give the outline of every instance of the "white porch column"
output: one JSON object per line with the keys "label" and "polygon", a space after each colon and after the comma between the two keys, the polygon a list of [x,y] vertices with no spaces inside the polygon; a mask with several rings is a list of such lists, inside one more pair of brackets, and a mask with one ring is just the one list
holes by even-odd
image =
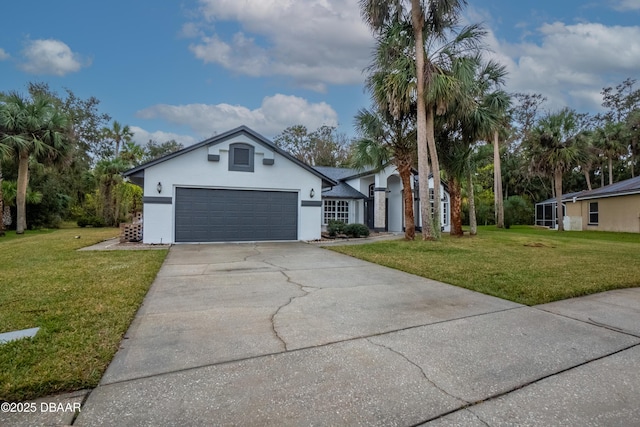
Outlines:
{"label": "white porch column", "polygon": [[385,231],[386,225],[386,187],[375,187],[374,190],[374,231]]}

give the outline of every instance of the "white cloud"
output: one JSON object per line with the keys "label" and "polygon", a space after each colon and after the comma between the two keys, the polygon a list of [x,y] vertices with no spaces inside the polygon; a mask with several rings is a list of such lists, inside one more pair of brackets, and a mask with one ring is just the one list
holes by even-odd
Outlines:
{"label": "white cloud", "polygon": [[260,107],[252,110],[244,106],[225,104],[202,104],[174,105],[160,104],[152,106],[138,112],[137,116],[145,119],[161,118],[171,123],[188,126],[196,133],[202,137],[208,137],[242,125],[245,125],[268,137],[272,137],[283,131],[286,127],[298,124],[304,125],[311,129],[315,129],[323,125],[336,126],[338,121],[336,112],[326,102],[310,103],[305,99],[299,97],[277,94],[273,96],[264,98]]}
{"label": "white cloud", "polygon": [[638,0],[618,0],[614,6],[614,9],[621,11],[625,11],[640,10],[640,1]]}
{"label": "white cloud", "polygon": [[81,67],[89,65],[89,62],[83,64],[83,61],[78,54],[73,52],[68,45],[61,41],[52,39],[40,39],[38,40],[29,41],[22,53],[26,61],[20,65],[23,70],[32,74],[43,74],[63,76],[69,73],[79,71]]}
{"label": "white cloud", "polygon": [[583,111],[596,111],[600,109],[601,99],[600,92],[603,87],[617,84],[628,77],[636,77],[640,66],[640,27],[607,26],[595,23],[579,23],[571,26],[559,21],[539,27],[535,34],[540,37],[539,41],[512,44],[499,40],[490,32],[488,42],[494,52],[492,56],[507,66],[509,71],[508,90],[514,92],[540,93],[548,98],[548,105],[551,110],[567,106]]}
{"label": "white cloud", "polygon": [[163,143],[172,140],[182,144],[186,147],[195,143],[198,142],[195,138],[191,136],[161,131],[150,132],[137,126],[131,126],[130,129],[134,133],[133,140],[139,145],[145,145],[149,140],[153,140],[159,143]]}
{"label": "white cloud", "polygon": [[9,59],[10,57],[10,56],[4,49],[0,48],[0,61]]}
{"label": "white cloud", "polygon": [[326,90],[326,84],[361,84],[364,78],[362,71],[370,62],[373,38],[361,18],[358,3],[352,0],[299,0],[295,1],[263,0],[200,0],[201,7],[200,12],[205,22],[233,21],[238,23],[242,29],[226,40],[218,33],[202,34],[203,30],[194,23],[188,23],[183,29],[182,34],[198,34],[198,41],[191,44],[190,49],[196,57],[208,63],[214,63],[236,72],[253,76],[277,75],[291,77],[301,86],[320,91]]}

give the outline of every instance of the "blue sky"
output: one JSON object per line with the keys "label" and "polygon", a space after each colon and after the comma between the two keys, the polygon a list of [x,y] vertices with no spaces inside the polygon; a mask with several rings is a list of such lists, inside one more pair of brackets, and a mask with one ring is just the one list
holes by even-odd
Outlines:
{"label": "blue sky", "polygon": [[[3,24],[0,36],[0,91],[16,90],[24,92],[28,81],[47,82],[55,91],[67,87],[81,97],[96,96],[101,102],[101,110],[134,129],[137,141],[176,139],[186,145],[244,124],[271,138],[290,125],[303,124],[312,130],[323,124],[338,126],[340,131],[353,135],[353,117],[359,108],[369,107],[369,97],[363,88],[363,70],[370,62],[373,39],[360,18],[357,0],[195,0],[173,1],[141,0],[94,2],[83,0],[25,0],[6,2],[2,5]],[[569,106],[583,112],[598,112],[601,104],[600,91],[629,77],[640,79],[640,0],[556,1],[470,0],[464,14],[467,22],[484,22],[490,55],[508,67],[508,91],[541,93],[548,98],[547,109]]]}

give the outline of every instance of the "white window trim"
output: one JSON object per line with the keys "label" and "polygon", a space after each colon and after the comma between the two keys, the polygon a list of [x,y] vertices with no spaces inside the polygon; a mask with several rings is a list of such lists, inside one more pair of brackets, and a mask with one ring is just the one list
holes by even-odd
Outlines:
{"label": "white window trim", "polygon": [[[329,220],[338,220],[342,221],[346,224],[350,223],[351,219],[351,205],[350,200],[346,199],[324,199],[323,202],[323,206],[322,215],[323,225],[328,225]],[[332,206],[329,216],[327,210],[328,206]]]}
{"label": "white window trim", "polygon": [[[599,204],[596,200],[596,202],[589,202],[589,210],[588,225],[598,225],[599,223]],[[597,215],[598,219],[596,222],[592,222],[591,217],[593,214]],[[594,204],[596,208],[596,210],[595,211],[591,209]]]}

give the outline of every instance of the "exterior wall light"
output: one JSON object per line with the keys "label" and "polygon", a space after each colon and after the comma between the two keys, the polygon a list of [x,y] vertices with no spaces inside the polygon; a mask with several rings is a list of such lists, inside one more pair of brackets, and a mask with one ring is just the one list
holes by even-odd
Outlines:
{"label": "exterior wall light", "polygon": [[161,182],[158,182],[157,186],[156,187],[158,193],[161,193],[162,191],[162,186]]}
{"label": "exterior wall light", "polygon": [[313,188],[311,189],[309,194],[310,198],[313,198],[315,196],[315,192]]}

